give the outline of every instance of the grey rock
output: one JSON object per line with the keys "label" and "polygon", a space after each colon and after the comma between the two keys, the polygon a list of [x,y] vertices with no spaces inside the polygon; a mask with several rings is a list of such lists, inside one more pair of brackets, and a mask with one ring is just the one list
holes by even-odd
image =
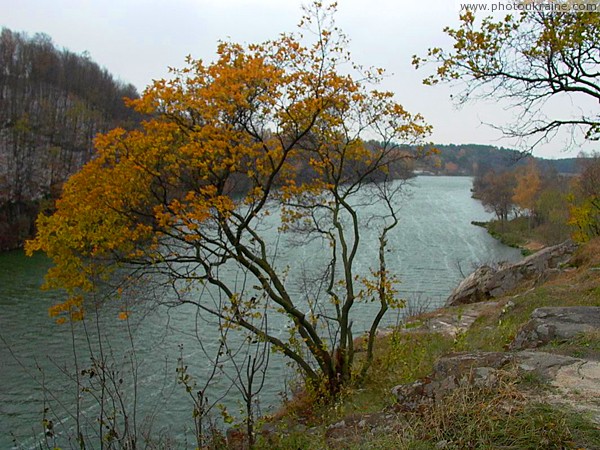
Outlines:
{"label": "grey rock", "polygon": [[489,367],[478,367],[473,370],[473,377],[472,382],[475,386],[483,388],[489,388],[497,385],[498,381],[497,370]]}
{"label": "grey rock", "polygon": [[343,420],[339,422],[331,425],[327,428],[330,430],[335,429],[344,428],[346,427],[346,423],[345,420]]}
{"label": "grey rock", "polygon": [[399,407],[403,410],[413,411],[418,409],[423,402],[439,399],[460,386],[469,385],[480,387],[493,387],[498,381],[497,371],[513,361],[513,355],[500,352],[478,352],[476,353],[459,353],[439,358],[430,377],[408,384],[396,386],[392,390],[392,394],[396,397]]}
{"label": "grey rock", "polygon": [[597,330],[600,330],[600,307],[591,307],[577,306],[575,307],[549,307],[539,308],[534,311],[531,316],[531,320],[525,324],[517,334],[510,347],[515,350],[530,348],[536,348],[546,344],[554,340],[565,341],[573,338],[581,333]]}
{"label": "grey rock", "polygon": [[562,355],[555,354],[537,351],[522,351],[514,354],[517,366],[521,371],[533,373],[545,379],[553,379],[561,368],[567,366],[574,364],[581,360],[574,358]]}
{"label": "grey rock", "polygon": [[483,265],[465,278],[454,290],[446,302],[446,306],[450,306],[463,304],[474,303],[488,300],[490,297],[487,287],[494,274],[495,274],[497,270],[487,265]]}
{"label": "grey rock", "polygon": [[499,297],[515,289],[522,280],[526,280],[542,278],[554,271],[570,259],[577,246],[569,241],[562,244],[546,248],[513,264],[505,264],[495,268],[486,265],[479,268],[463,280],[446,301],[446,306],[450,306],[473,303]]}
{"label": "grey rock", "polygon": [[433,378],[437,379],[441,379],[453,376],[460,378],[470,373],[476,368],[484,367],[489,368],[498,369],[503,367],[512,361],[512,355],[502,352],[477,352],[473,353],[457,353],[442,357],[437,360],[434,366],[434,373]]}
{"label": "grey rock", "polygon": [[424,400],[432,397],[431,393],[429,389],[431,386],[431,380],[418,380],[412,383],[400,385],[394,387],[391,392],[396,398],[398,404],[402,406],[402,409],[410,411],[415,411]]}

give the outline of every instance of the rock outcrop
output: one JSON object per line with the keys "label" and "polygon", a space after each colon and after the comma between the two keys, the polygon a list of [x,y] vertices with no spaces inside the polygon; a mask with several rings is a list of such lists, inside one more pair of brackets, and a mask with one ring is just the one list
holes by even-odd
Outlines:
{"label": "rock outcrop", "polygon": [[463,352],[450,355],[440,358],[435,364],[432,374],[428,377],[409,384],[399,385],[392,389],[392,393],[397,400],[399,409],[411,411],[416,409],[424,402],[441,398],[460,386],[471,385],[479,387],[492,387],[498,380],[497,371],[513,361],[513,355],[502,352],[485,352],[467,353]]}
{"label": "rock outcrop", "polygon": [[499,297],[515,289],[521,281],[543,278],[551,271],[568,262],[577,246],[570,241],[565,243],[546,248],[513,264],[503,264],[497,268],[486,265],[482,266],[463,280],[446,301],[446,306],[474,303]]}
{"label": "rock outcrop", "polygon": [[420,409],[422,405],[433,402],[464,386],[495,388],[501,378],[501,371],[514,369],[521,373],[532,374],[557,388],[557,394],[548,399],[553,403],[561,405],[566,404],[578,411],[591,414],[593,421],[600,424],[600,361],[590,360],[536,350],[536,348],[553,340],[563,340],[568,341],[581,333],[600,330],[600,307],[574,306],[576,307],[548,307],[535,309],[528,323],[522,327],[510,347],[514,352],[465,352],[452,354],[438,359],[429,376],[408,384],[398,385],[391,390],[397,401],[396,411],[415,411]]}
{"label": "rock outcrop", "polygon": [[[557,403],[575,404],[583,411],[593,412],[596,422],[600,422],[600,407],[594,401],[600,398],[600,362],[538,351],[527,350],[513,353],[488,352],[460,353],[441,358],[437,362],[430,376],[408,384],[398,385],[392,389],[392,394],[397,400],[396,411],[416,411],[424,404],[438,400],[460,387],[466,386],[494,388],[500,379],[500,371],[515,367],[519,372],[533,374],[560,390],[562,397],[556,399]],[[574,394],[581,395],[581,392],[588,396],[587,400],[573,401]]]}
{"label": "rock outcrop", "polygon": [[518,333],[511,345],[511,349],[518,349],[535,348],[548,343],[553,340],[564,341],[572,338],[581,333],[596,330],[600,330],[600,307],[593,307],[577,306],[575,307],[549,307],[539,308],[533,311],[531,315],[531,320],[524,325]]}
{"label": "rock outcrop", "polygon": [[538,351],[525,350],[521,352],[515,353],[515,359],[518,369],[525,373],[532,373],[544,380],[552,380],[561,369],[583,361],[569,356]]}

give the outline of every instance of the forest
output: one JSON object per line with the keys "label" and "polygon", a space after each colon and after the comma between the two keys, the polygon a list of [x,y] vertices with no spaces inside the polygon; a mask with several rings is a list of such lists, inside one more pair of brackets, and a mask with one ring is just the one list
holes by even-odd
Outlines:
{"label": "forest", "polygon": [[513,149],[477,144],[434,144],[430,146],[437,151],[426,157],[414,163],[414,170],[436,175],[469,176],[478,176],[484,174],[490,170],[506,170],[526,164],[526,160],[533,158],[543,168],[564,174],[575,174],[580,172],[579,162],[585,155],[575,158],[545,159]]}
{"label": "forest", "polygon": [[542,245],[554,245],[572,238],[582,243],[600,235],[600,204],[598,200],[600,196],[600,158],[597,153],[577,160],[577,174],[560,173],[553,167],[531,157],[521,160],[522,164],[491,169],[476,176],[473,181],[473,196],[481,201],[487,210],[495,214],[496,220],[487,225],[488,229],[508,244],[518,246],[524,244],[527,238]]}
{"label": "forest", "polygon": [[91,159],[94,151],[93,141],[97,133],[105,132],[116,126],[131,127],[138,123],[138,115],[124,106],[123,97],[137,98],[138,94],[135,87],[116,80],[107,70],[100,67],[87,56],[56,48],[49,36],[39,33],[32,37],[4,28],[0,36],[0,251],[22,246],[24,239],[32,236],[36,216],[41,209],[52,208],[52,201],[57,198],[64,181]]}

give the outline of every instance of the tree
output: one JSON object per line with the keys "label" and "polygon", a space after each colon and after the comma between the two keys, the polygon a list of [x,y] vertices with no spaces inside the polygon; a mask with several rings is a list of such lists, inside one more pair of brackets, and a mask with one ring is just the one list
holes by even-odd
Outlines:
{"label": "tree", "polygon": [[[106,71],[90,60],[65,50],[58,50],[47,35],[36,34],[32,39],[25,34],[12,32],[4,27],[0,34],[0,251],[17,247],[33,234],[34,222],[39,210],[53,201],[65,180],[91,158],[94,135],[100,131],[105,132],[116,126],[133,126],[139,118],[130,110],[125,110],[122,100],[124,96],[137,97],[135,87],[117,81]],[[86,73],[86,78],[80,77],[79,73]]]}
{"label": "tree", "polygon": [[515,172],[515,179],[516,183],[514,189],[512,200],[521,210],[526,210],[529,218],[528,223],[531,230],[531,222],[532,218],[535,214],[536,201],[541,187],[541,181],[540,174],[534,159],[530,159],[529,163],[525,166],[518,168]]}
{"label": "tree", "polygon": [[513,212],[514,207],[513,198],[513,194],[515,186],[515,178],[513,173],[509,171],[498,173],[491,171],[486,173],[478,183],[473,185],[477,196],[481,201],[486,211],[495,213],[496,217],[504,224],[508,219],[509,215]]}
{"label": "tree", "polygon": [[538,234],[542,229],[542,235],[548,244],[554,245],[563,242],[570,237],[570,230],[567,224],[569,212],[569,206],[567,202],[566,185],[566,181],[562,179],[557,179],[555,186],[547,186],[542,189],[536,202],[536,218],[539,225],[536,231]]}
{"label": "tree", "polygon": [[582,172],[579,178],[575,182],[569,199],[571,204],[569,213],[569,224],[575,228],[574,239],[581,242],[587,241],[595,237],[600,236],[600,157],[596,152],[589,158],[582,159]]}
{"label": "tree", "polygon": [[[549,139],[562,127],[581,127],[587,139],[596,140],[600,137],[600,117],[595,108],[586,109],[585,100],[600,101],[600,16],[595,13],[581,12],[555,13],[527,10],[516,16],[509,15],[499,22],[488,16],[477,25],[475,15],[470,10],[460,16],[461,24],[457,29],[448,27],[443,31],[455,41],[451,51],[431,47],[426,57],[414,56],[413,63],[417,68],[430,61],[437,66],[437,71],[423,81],[430,85],[442,82],[464,81],[465,89],[458,98],[459,103],[487,97],[508,99],[519,113],[519,117],[514,124],[502,129],[509,136],[534,139],[531,148],[541,141]],[[571,117],[545,117],[543,107],[548,99],[568,95],[578,107]]]}
{"label": "tree", "polygon": [[[77,318],[83,314],[85,294],[99,281],[129,270],[138,274],[161,275],[177,290],[181,302],[191,303],[229,327],[245,329],[284,354],[297,365],[309,384],[334,394],[355,375],[363,377],[371,363],[376,330],[387,308],[401,304],[395,296],[394,280],[385,263],[386,234],[397,224],[395,198],[402,184],[390,179],[396,165],[415,156],[399,148],[397,143],[417,145],[430,130],[419,115],[412,115],[392,99],[392,94],[374,89],[383,71],[364,69],[351,63],[344,35],[333,25],[333,8],[314,3],[303,20],[303,29],[316,40],[305,44],[308,36],[287,34],[263,44],[241,45],[224,41],[218,45],[218,60],[209,64],[188,58],[186,68],[173,71],[174,79],[155,81],[139,99],[128,102],[138,112],[150,116],[137,131],[117,129],[96,138],[97,156],[67,182],[54,214],[38,218],[38,236],[27,244],[28,252],[43,250],[56,262],[48,274],[46,286],[66,289],[70,294],[67,300],[50,311],[55,315]],[[320,280],[325,290],[315,298],[300,299],[288,282],[285,267],[278,266],[277,252],[265,236],[262,223],[281,210],[280,231],[322,242],[326,260]],[[378,306],[366,339],[366,351],[360,368],[356,368],[352,314],[357,302],[374,301]],[[365,223],[371,230],[378,229],[379,260],[370,274],[357,271],[356,262]],[[272,325],[278,315],[294,332],[289,339],[259,326],[265,313]],[[190,287],[196,284],[210,286],[223,302],[217,307]],[[236,268],[239,282],[224,278],[222,273]],[[364,204],[378,204],[384,213],[370,214]],[[366,147],[363,136],[379,143]],[[347,73],[351,68],[361,76],[357,79]]]}

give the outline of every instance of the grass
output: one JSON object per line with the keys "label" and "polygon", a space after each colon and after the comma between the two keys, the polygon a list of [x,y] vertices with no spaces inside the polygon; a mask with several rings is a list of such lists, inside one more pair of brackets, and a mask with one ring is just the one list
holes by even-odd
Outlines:
{"label": "grass", "polygon": [[511,450],[534,449],[600,449],[600,434],[597,427],[564,407],[560,409],[546,404],[530,402],[517,387],[517,379],[513,373],[506,373],[499,388],[475,388],[466,386],[455,390],[440,402],[424,405],[417,413],[398,415],[392,425],[372,432],[362,429],[351,429],[334,439],[328,439],[325,429],[314,429],[310,432],[292,433],[270,441],[267,445],[273,449],[315,449],[338,448],[361,450],[381,449],[417,450],[424,449],[502,449]]}
{"label": "grass", "polygon": [[506,245],[513,247],[519,248],[526,244],[529,237],[528,225],[528,218],[520,217],[506,222],[504,222],[497,220],[493,220],[487,223],[486,228],[491,235]]}
{"label": "grass", "polygon": [[506,245],[513,247],[522,249],[522,253],[526,256],[533,252],[524,247],[530,242],[536,242],[547,246],[559,244],[569,238],[569,230],[566,225],[554,224],[545,224],[537,226],[533,226],[528,217],[517,217],[505,222],[497,220],[492,220],[488,222],[477,222],[476,225],[486,228],[491,235]]}
{"label": "grass", "polygon": [[593,360],[600,360],[600,331],[592,331],[583,333],[568,342],[551,342],[547,350],[547,351],[577,358],[581,358]]}
{"label": "grass", "polygon": [[497,389],[477,389],[466,387],[457,389],[443,401],[424,408],[419,413],[407,418],[408,425],[396,436],[394,446],[382,446],[383,442],[371,441],[372,448],[396,448],[403,449],[426,448],[463,449],[552,449],[575,448],[584,443],[587,447],[600,445],[600,439],[594,426],[586,422],[574,418],[572,414],[544,404],[530,403],[512,383],[508,383]]}
{"label": "grass", "polygon": [[438,334],[410,334],[398,332],[394,332],[386,336],[379,338],[375,356],[372,367],[362,385],[358,388],[347,388],[333,404],[320,404],[305,393],[286,404],[282,415],[293,418],[309,426],[316,426],[323,423],[334,423],[349,415],[357,413],[363,414],[379,411],[391,405],[390,390],[397,385],[411,382],[428,375],[432,370],[434,362],[441,356],[452,350],[454,344],[452,339]]}
{"label": "grass", "polygon": [[[367,449],[508,449],[564,449],[573,448],[600,449],[600,429],[578,413],[530,400],[548,388],[546,383],[532,375],[518,376],[509,373],[504,377],[500,387],[484,389],[469,387],[459,388],[441,401],[425,405],[415,413],[400,414],[379,430],[372,433],[364,429],[346,429],[340,441],[332,440],[329,426],[349,417],[362,417],[392,410],[391,388],[398,384],[409,383],[428,375],[438,357],[453,351],[503,351],[536,307],[551,306],[600,305],[600,271],[594,269],[600,267],[600,238],[585,245],[572,260],[573,270],[563,272],[539,286],[525,285],[522,291],[499,300],[497,307],[486,308],[482,316],[464,333],[454,339],[437,334],[395,331],[378,339],[375,359],[368,377],[360,388],[348,389],[332,404],[320,404],[307,397],[290,402],[279,419],[280,433],[260,442],[257,448],[288,449],[315,449],[338,448]],[[580,357],[600,359],[600,334],[585,333],[566,343],[552,343],[543,350]]]}

